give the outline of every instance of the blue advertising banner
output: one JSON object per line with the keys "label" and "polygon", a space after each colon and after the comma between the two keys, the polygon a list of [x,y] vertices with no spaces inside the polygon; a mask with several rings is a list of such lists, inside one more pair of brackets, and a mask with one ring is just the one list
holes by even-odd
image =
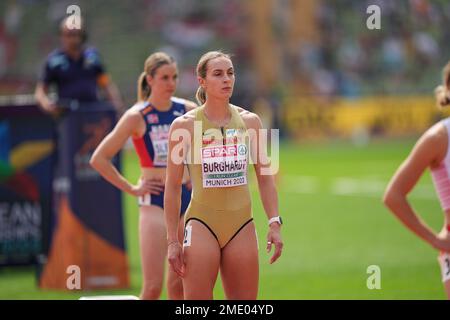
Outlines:
{"label": "blue advertising banner", "polygon": [[14,105],[0,106],[0,266],[35,264],[39,254],[47,249],[48,245],[49,226],[43,222],[49,220],[51,211],[51,192],[55,145],[54,140],[54,122],[50,117],[40,112],[37,106]]}
{"label": "blue advertising banner", "polygon": [[[122,213],[121,192],[105,180],[90,166],[89,161],[96,147],[113,128],[116,121],[116,113],[110,105],[103,103],[82,103],[74,110],[69,111],[58,123],[57,133],[57,163],[54,182],[54,215],[52,221],[52,235],[50,247],[45,265],[41,273],[39,282],[41,287],[67,290],[68,273],[72,270],[77,270],[80,274],[80,289],[125,288],[129,286],[129,272],[124,240]],[[120,167],[118,155],[112,160],[115,166]]]}

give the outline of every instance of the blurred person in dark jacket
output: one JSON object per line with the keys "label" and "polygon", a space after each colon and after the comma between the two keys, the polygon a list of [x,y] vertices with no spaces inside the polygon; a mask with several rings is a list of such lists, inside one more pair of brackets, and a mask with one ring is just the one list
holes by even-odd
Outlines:
{"label": "blurred person in dark jacket", "polygon": [[35,91],[35,97],[42,109],[46,112],[54,114],[58,113],[58,103],[49,97],[49,90],[52,85],[56,86],[56,91],[59,101],[76,100],[80,102],[95,102],[99,101],[98,93],[99,89],[104,91],[108,99],[118,112],[122,110],[123,104],[118,88],[111,80],[105,69],[98,52],[95,48],[86,45],[87,33],[82,19],[80,28],[69,28],[67,23],[68,19],[64,18],[60,25],[60,38],[61,46],[49,54],[46,60]]}

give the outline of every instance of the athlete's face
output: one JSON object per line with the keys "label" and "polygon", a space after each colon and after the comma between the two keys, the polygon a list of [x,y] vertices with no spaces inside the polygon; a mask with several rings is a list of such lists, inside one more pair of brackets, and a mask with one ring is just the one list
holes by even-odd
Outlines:
{"label": "athlete's face", "polygon": [[206,78],[199,78],[200,85],[204,88],[208,97],[213,97],[217,99],[225,100],[229,100],[232,95],[235,81],[234,69],[231,60],[225,57],[220,57],[208,61]]}
{"label": "athlete's face", "polygon": [[154,76],[147,76],[147,81],[151,88],[153,94],[159,97],[169,99],[175,92],[177,86],[178,74],[177,67],[175,63],[170,64],[166,64],[162,66],[157,69]]}

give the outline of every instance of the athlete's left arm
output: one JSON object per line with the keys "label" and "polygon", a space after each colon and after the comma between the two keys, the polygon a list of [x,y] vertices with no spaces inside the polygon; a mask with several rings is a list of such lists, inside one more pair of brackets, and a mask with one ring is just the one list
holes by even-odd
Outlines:
{"label": "athlete's left arm", "polygon": [[[274,176],[276,172],[273,172],[271,165],[272,163],[267,154],[267,139],[261,139],[260,136],[268,132],[262,128],[262,123],[260,119],[255,113],[245,112],[243,118],[249,131],[250,137],[250,152],[256,173],[261,199],[268,219],[279,216],[278,205],[278,198]],[[269,228],[269,231],[267,237],[267,252],[270,252],[273,243],[275,246],[275,251],[269,263],[275,262],[280,257],[283,246],[283,242],[281,238],[281,225],[277,223],[272,223]]]}

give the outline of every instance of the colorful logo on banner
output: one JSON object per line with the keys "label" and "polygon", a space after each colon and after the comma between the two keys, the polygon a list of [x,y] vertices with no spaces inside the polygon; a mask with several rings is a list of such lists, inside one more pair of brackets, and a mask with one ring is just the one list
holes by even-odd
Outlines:
{"label": "colorful logo on banner", "polygon": [[7,262],[10,258],[15,261],[16,257],[20,256],[17,261],[24,261],[25,256],[36,254],[41,248],[41,231],[42,213],[40,185],[37,177],[31,174],[30,170],[52,154],[54,147],[53,140],[24,140],[18,142],[15,146],[11,147],[12,143],[9,122],[0,122],[0,191],[2,195],[0,202],[0,258]]}
{"label": "colorful logo on banner", "polygon": [[23,142],[11,149],[9,147],[9,133],[8,122],[0,123],[0,141],[2,141],[2,148],[0,156],[0,184],[14,193],[25,199],[32,201],[38,201],[39,197],[39,190],[36,182],[32,176],[25,171],[50,155],[53,151],[54,145],[51,140],[42,140],[34,141],[32,140]]}
{"label": "colorful logo on banner", "polygon": [[[103,288],[121,288],[128,287],[129,283],[128,264],[125,249],[122,216],[121,191],[101,177],[88,163],[93,152],[112,128],[116,119],[114,110],[99,104],[90,106],[88,111],[82,107],[78,110],[68,114],[58,128],[58,150],[59,160],[56,164],[55,179],[65,181],[69,188],[54,189],[53,202],[55,216],[51,231],[51,237],[46,261],[39,278],[39,284],[41,288],[69,290],[73,287],[67,286],[67,268],[74,265],[79,266],[81,271],[80,286],[81,290],[87,290]],[[114,165],[120,171],[120,156],[118,155],[111,160]]]}

